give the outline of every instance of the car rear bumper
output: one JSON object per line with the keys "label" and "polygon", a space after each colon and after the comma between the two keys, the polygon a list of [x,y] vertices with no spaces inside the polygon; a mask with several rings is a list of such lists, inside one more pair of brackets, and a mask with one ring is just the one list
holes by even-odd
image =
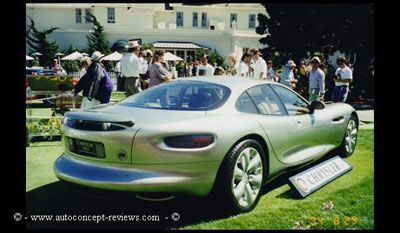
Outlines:
{"label": "car rear bumper", "polygon": [[149,193],[159,192],[180,193],[198,196],[206,196],[211,190],[214,183],[219,166],[220,161],[196,163],[192,163],[165,165],[142,165],[124,164],[95,162],[82,159],[63,154],[54,162],[54,171],[57,177],[64,181],[89,187],[110,190],[130,191],[134,192]]}

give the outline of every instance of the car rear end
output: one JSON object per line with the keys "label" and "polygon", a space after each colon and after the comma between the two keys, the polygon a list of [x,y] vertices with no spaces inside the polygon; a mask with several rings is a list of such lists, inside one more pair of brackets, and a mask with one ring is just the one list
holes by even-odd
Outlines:
{"label": "car rear end", "polygon": [[[130,105],[129,100],[128,103],[102,105],[75,112],[66,113],[62,126],[63,134],[62,141],[64,148],[64,153],[55,161],[54,168],[56,176],[60,179],[71,183],[93,188],[108,190],[130,191],[136,193],[161,193],[188,194],[198,196],[206,196],[212,188],[221,160],[221,152],[218,148],[218,138],[211,130],[203,127],[198,120],[206,119],[206,111],[201,109],[194,111],[161,109],[156,107],[137,107]],[[202,107],[192,101],[196,109]],[[188,127],[178,127],[182,125]]]}

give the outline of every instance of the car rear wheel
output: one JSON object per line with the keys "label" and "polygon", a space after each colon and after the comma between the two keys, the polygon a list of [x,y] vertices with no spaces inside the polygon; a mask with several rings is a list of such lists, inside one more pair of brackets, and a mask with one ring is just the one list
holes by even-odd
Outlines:
{"label": "car rear wheel", "polygon": [[340,156],[343,157],[350,157],[353,153],[355,149],[357,141],[358,128],[357,124],[357,120],[355,116],[351,116],[349,122],[348,122],[344,138],[342,143],[339,149]]}
{"label": "car rear wheel", "polygon": [[255,140],[251,139],[247,139],[242,141],[232,148],[224,160],[219,171],[212,195],[217,204],[221,204],[223,209],[233,214],[248,212],[255,208],[262,194],[262,188],[265,181],[266,173],[266,168],[265,155],[261,145]]}

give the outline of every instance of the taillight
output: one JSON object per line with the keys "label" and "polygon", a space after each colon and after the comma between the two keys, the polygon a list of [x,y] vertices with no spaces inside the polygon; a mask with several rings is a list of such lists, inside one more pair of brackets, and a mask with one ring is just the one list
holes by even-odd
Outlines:
{"label": "taillight", "polygon": [[214,142],[214,137],[211,135],[207,134],[203,134],[201,135],[196,135],[176,136],[166,137],[164,140],[165,144],[171,147],[178,148],[198,148],[205,147],[209,145]]}

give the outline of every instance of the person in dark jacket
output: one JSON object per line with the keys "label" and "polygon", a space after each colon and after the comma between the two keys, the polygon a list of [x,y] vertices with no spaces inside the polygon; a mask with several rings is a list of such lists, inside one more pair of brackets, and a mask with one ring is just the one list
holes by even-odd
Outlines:
{"label": "person in dark jacket", "polygon": [[100,104],[105,104],[110,102],[110,99],[113,88],[113,84],[107,73],[107,72],[104,66],[100,61],[101,66],[102,64],[103,69],[104,77],[101,82],[100,85],[99,89],[96,96],[95,95],[95,99],[98,99],[100,102]]}
{"label": "person in dark jacket", "polygon": [[75,95],[76,95],[83,90],[83,98],[81,108],[86,108],[92,106],[99,105],[100,103],[101,96],[98,92],[104,77],[104,70],[100,62],[100,60],[104,55],[97,51],[92,54],[91,58],[92,62],[88,68],[86,74],[82,76],[82,77],[75,86],[74,89]]}

